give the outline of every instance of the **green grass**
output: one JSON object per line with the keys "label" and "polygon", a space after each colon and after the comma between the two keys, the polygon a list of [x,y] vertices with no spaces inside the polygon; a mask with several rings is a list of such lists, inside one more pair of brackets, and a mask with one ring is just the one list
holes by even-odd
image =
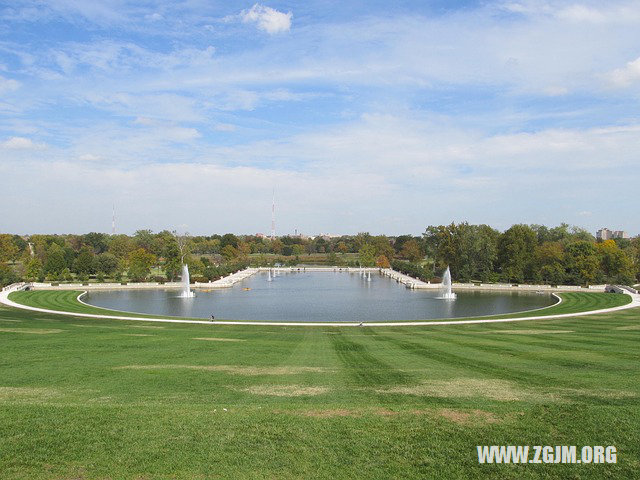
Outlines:
{"label": "green grass", "polygon": [[[64,312],[137,317],[144,318],[178,318],[167,316],[151,315],[105,309],[84,304],[76,300],[81,291],[56,290],[48,291],[26,291],[10,293],[9,299],[17,303],[34,307]],[[534,316],[578,313],[620,306],[630,303],[632,298],[628,295],[588,292],[567,292],[558,294],[562,297],[562,302],[543,309],[492,316],[490,318],[503,319]]]}
{"label": "green grass", "polygon": [[[51,479],[332,478],[428,478],[439,479],[462,478],[638,478],[640,467],[640,313],[637,308],[608,314],[521,323],[397,328],[301,328],[160,324],[77,318],[0,307],[0,479]],[[619,463],[606,465],[478,465],[475,445],[616,445]],[[236,341],[205,341],[197,338],[216,338]]]}
{"label": "green grass", "polygon": [[44,290],[42,291],[20,291],[9,294],[9,300],[28,306],[56,311],[100,315],[106,315],[145,318],[177,318],[175,317],[143,314],[139,313],[113,310],[92,306],[78,301],[78,296],[83,292],[72,290]]}

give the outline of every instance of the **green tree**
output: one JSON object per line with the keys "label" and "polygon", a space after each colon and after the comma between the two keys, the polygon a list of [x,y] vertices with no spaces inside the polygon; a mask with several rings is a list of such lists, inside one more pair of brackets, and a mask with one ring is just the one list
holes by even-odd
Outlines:
{"label": "green tree", "polygon": [[359,255],[359,261],[361,266],[368,267],[372,267],[375,265],[376,255],[376,249],[373,245],[369,244],[363,244],[358,251]]}
{"label": "green tree", "polygon": [[607,283],[624,284],[632,284],[634,281],[634,266],[632,257],[623,250],[619,248],[618,244],[613,240],[609,240],[596,244],[596,249],[600,258],[600,266],[604,279]]}
{"label": "green tree", "polygon": [[91,232],[82,236],[82,242],[92,248],[93,252],[97,254],[105,252],[107,250],[108,242],[108,236],[103,233]]}
{"label": "green tree", "polygon": [[46,260],[44,266],[44,270],[45,274],[49,275],[53,274],[58,276],[67,266],[64,249],[59,245],[55,243],[52,243],[47,250]]}
{"label": "green tree", "polygon": [[121,234],[110,237],[108,247],[108,252],[116,256],[120,260],[126,259],[130,252],[135,249],[135,245],[132,239],[126,235]]}
{"label": "green tree", "polygon": [[564,283],[566,279],[564,251],[563,245],[558,241],[547,241],[535,247],[535,262],[536,278],[545,283],[557,285]]}
{"label": "green tree", "polygon": [[18,278],[14,271],[10,266],[5,263],[0,263],[0,287],[5,287],[3,286],[9,285],[16,282]]}
{"label": "green tree", "polygon": [[595,246],[590,241],[578,241],[568,245],[566,249],[566,268],[569,281],[574,284],[579,285],[584,285],[596,283],[598,279],[599,269],[599,260]]}
{"label": "green tree", "polygon": [[19,253],[19,249],[15,243],[12,235],[6,234],[0,234],[0,263],[4,262],[15,261],[18,257]]}
{"label": "green tree", "polygon": [[414,238],[404,242],[402,249],[400,252],[400,256],[412,262],[416,262],[423,257],[422,252],[420,246]]}
{"label": "green tree", "polygon": [[507,281],[518,282],[520,283],[533,277],[534,252],[537,241],[537,236],[534,230],[527,225],[522,224],[514,225],[502,234],[498,241],[498,257],[503,279]]}
{"label": "green tree", "polygon": [[224,258],[229,261],[230,260],[236,259],[239,255],[239,251],[230,244],[228,244],[222,248],[221,253]]}
{"label": "green tree", "polygon": [[111,253],[105,252],[106,253],[99,254],[96,258],[96,270],[104,275],[110,276],[114,274],[117,270],[119,266],[119,261],[117,257]]}
{"label": "green tree", "polygon": [[236,235],[229,233],[222,235],[221,242],[221,248],[223,248],[229,245],[235,248],[238,248],[239,239]]}
{"label": "green tree", "polygon": [[41,279],[44,275],[43,269],[42,267],[42,263],[38,257],[32,257],[27,264],[25,272],[25,277],[27,281],[32,282]]}
{"label": "green tree", "polygon": [[131,252],[128,257],[128,261],[129,265],[128,270],[128,276],[135,281],[144,281],[149,276],[151,267],[155,264],[156,259],[155,255],[148,253],[144,248],[140,248]]}
{"label": "green tree", "polygon": [[84,277],[88,276],[90,274],[95,272],[95,257],[92,250],[90,246],[83,246],[80,251],[74,262],[74,271],[80,275]]}

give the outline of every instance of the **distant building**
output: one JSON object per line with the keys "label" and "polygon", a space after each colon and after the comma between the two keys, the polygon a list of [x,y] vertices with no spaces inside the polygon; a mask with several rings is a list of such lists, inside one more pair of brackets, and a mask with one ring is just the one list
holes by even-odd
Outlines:
{"label": "distant building", "polygon": [[612,231],[607,228],[602,228],[596,232],[596,236],[597,240],[604,241],[611,239],[626,239],[630,238],[627,232],[619,230],[617,231]]}

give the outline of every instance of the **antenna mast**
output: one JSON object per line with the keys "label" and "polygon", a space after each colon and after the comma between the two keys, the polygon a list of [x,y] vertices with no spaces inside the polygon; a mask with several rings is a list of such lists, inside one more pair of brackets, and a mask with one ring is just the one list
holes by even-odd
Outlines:
{"label": "antenna mast", "polygon": [[112,222],[112,235],[115,235],[116,231],[116,225],[115,208],[115,204],[113,205]]}

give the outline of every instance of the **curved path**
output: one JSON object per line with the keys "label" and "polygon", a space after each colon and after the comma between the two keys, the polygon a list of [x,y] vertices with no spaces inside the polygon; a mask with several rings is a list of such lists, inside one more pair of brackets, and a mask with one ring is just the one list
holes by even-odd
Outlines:
{"label": "curved path", "polygon": [[[633,300],[629,303],[621,306],[582,312],[497,319],[489,318],[466,320],[418,321],[384,322],[366,322],[362,323],[356,322],[280,322],[258,321],[229,321],[225,320],[215,321],[160,318],[108,315],[68,312],[33,307],[17,303],[8,299],[9,294],[21,289],[21,287],[3,289],[0,293],[0,303],[11,307],[46,313],[90,318],[153,322],[197,324],[216,325],[233,325],[272,326],[316,326],[347,327],[370,326],[381,327],[404,326],[427,326],[517,322],[522,321],[563,318],[600,314],[623,310],[631,308],[640,307],[640,294],[627,293]],[[82,292],[78,297],[79,302],[84,303],[79,298],[87,292]],[[561,302],[562,298],[554,294]]]}

